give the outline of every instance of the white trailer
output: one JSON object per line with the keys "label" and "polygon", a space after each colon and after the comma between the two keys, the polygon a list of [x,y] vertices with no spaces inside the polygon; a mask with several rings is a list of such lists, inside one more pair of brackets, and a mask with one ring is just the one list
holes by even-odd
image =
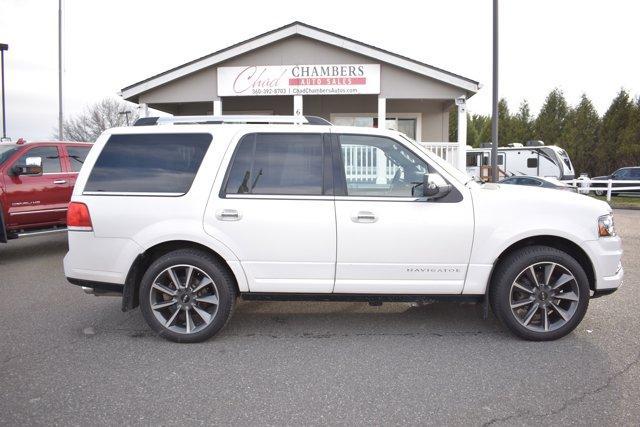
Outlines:
{"label": "white trailer", "polygon": [[[559,146],[545,146],[542,141],[529,141],[527,145],[517,144],[510,144],[506,147],[498,147],[498,168],[501,176],[529,176],[552,177],[562,180],[575,179],[575,172],[572,163],[566,151]],[[485,145],[481,148],[468,148],[466,156],[466,172],[475,179],[485,179],[489,174],[491,162],[491,149]]]}

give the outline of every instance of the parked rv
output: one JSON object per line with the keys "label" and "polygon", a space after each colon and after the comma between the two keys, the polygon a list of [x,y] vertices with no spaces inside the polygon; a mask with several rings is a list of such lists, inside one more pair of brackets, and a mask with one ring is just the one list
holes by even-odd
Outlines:
{"label": "parked rv", "polygon": [[[543,141],[529,141],[525,144],[514,143],[507,146],[498,148],[498,165],[500,177],[521,176],[528,176],[551,177],[561,180],[575,179],[575,172],[572,163],[566,151],[557,145],[545,146]],[[486,180],[490,174],[491,156],[491,143],[481,144],[481,148],[473,148],[467,150],[466,170],[469,175],[477,180]]]}

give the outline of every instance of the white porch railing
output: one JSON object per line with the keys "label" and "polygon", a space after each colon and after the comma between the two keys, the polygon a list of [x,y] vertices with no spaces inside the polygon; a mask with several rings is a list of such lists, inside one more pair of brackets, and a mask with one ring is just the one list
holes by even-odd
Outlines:
{"label": "white porch railing", "polygon": [[[377,163],[378,157],[378,151],[377,147],[358,145],[346,145],[342,147],[342,153],[345,163],[345,168],[346,180],[349,182],[357,181],[358,182],[368,182],[375,183],[379,176]],[[397,166],[393,164],[390,160],[385,157],[386,163],[386,169],[383,176],[388,180],[392,179],[397,170]]]}
{"label": "white porch railing", "polygon": [[[566,183],[577,189],[578,193],[587,194],[592,191],[606,193],[607,202],[611,200],[611,196],[613,192],[637,191],[640,192],[640,180],[594,180],[587,178],[580,178],[572,180],[561,181]],[[614,186],[614,184],[622,184],[623,186]]]}
{"label": "white porch railing", "polygon": [[[397,166],[388,159],[385,158],[386,162],[386,169],[383,174],[378,175],[378,167],[377,163],[378,149],[372,146],[354,145],[346,145],[342,147],[342,152],[345,163],[345,168],[346,178],[348,182],[369,182],[373,183],[380,179],[381,175],[388,180],[392,179],[397,170]],[[458,147],[457,143],[441,142],[419,142],[419,144],[436,154],[453,165],[457,167],[457,151]]]}
{"label": "white porch railing", "polygon": [[458,144],[453,142],[419,142],[419,144],[423,146],[432,152],[450,163],[455,167],[458,167]]}

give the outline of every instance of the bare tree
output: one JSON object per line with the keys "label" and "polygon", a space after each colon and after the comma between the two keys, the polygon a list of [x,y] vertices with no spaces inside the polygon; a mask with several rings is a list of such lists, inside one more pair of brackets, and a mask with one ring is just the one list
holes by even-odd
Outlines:
{"label": "bare tree", "polygon": [[[82,113],[63,122],[64,140],[77,141],[94,142],[103,131],[113,127],[132,125],[138,117],[138,112],[135,105],[112,98],[106,98],[88,107]],[[57,139],[58,133],[56,128],[55,133]]]}

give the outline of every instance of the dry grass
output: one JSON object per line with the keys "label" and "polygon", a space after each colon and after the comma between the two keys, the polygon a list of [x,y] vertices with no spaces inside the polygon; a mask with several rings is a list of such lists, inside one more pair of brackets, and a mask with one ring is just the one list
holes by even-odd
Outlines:
{"label": "dry grass", "polygon": [[[640,208],[640,197],[633,195],[635,196],[612,196],[609,203],[612,208]],[[606,196],[597,196],[591,195],[595,198],[601,200],[606,201]]]}

